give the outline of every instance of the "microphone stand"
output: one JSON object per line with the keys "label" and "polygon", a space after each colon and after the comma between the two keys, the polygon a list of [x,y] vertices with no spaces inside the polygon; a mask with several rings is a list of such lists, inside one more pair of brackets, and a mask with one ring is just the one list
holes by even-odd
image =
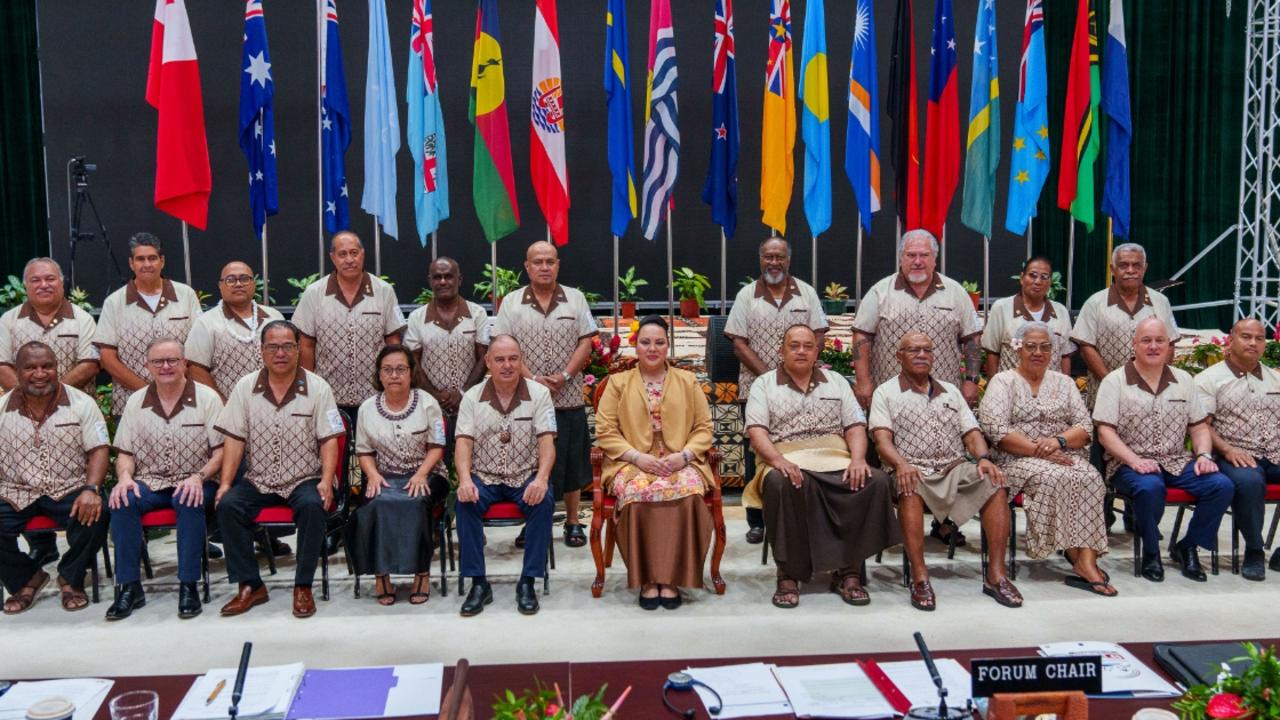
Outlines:
{"label": "microphone stand", "polygon": [[248,669],[252,647],[252,643],[247,641],[243,645],[242,654],[233,688],[232,701],[229,710],[229,716],[230,720],[235,720],[238,713],[238,705],[242,697]]}
{"label": "microphone stand", "polygon": [[913,633],[913,637],[922,656],[927,669],[937,689],[939,699],[938,718],[948,718],[948,709],[946,698],[948,691],[945,687],[935,664],[921,633],[917,631]]}

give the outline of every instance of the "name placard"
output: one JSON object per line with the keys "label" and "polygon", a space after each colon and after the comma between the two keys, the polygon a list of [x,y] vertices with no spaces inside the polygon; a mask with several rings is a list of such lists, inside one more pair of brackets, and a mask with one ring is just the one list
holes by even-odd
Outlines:
{"label": "name placard", "polygon": [[1081,691],[1087,694],[1097,694],[1102,692],[1102,659],[1100,655],[1082,655],[1065,657],[1027,657],[988,659],[975,659],[971,663],[972,696],[977,697],[990,697],[997,693],[1014,693],[1064,691]]}

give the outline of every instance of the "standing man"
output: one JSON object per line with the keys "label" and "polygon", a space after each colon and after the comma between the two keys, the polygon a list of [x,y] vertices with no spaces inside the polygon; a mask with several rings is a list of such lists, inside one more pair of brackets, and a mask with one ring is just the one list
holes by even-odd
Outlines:
{"label": "standing man", "polygon": [[254,274],[249,265],[240,261],[232,261],[222,268],[218,283],[221,300],[216,306],[200,315],[194,323],[185,344],[186,365],[191,379],[211,388],[225,399],[237,381],[244,375],[262,370],[263,365],[260,338],[261,328],[271,321],[282,319],[282,314],[269,305],[259,305],[255,299],[256,288]]}
{"label": "standing man", "polygon": [[59,563],[57,580],[64,610],[82,610],[89,604],[84,589],[85,572],[105,539],[107,518],[99,493],[107,469],[109,440],[106,424],[93,398],[59,381],[56,356],[48,345],[35,340],[20,347],[16,359],[18,384],[0,406],[0,580],[11,595],[2,606],[5,615],[25,612],[51,578],[36,561],[18,550],[17,536],[31,518],[46,514],[66,528],[70,547]]}
{"label": "standing man", "polygon": [[578,520],[580,489],[591,481],[590,440],[584,403],[582,370],[591,356],[591,339],[599,333],[585,298],[577,289],[562,286],[557,282],[559,263],[557,248],[549,242],[539,241],[528,247],[524,266],[531,283],[504,297],[493,327],[492,335],[507,334],[513,336],[524,350],[525,376],[549,389],[556,411],[555,464],[551,474],[552,486],[565,503],[564,543],[571,547],[582,547],[587,540],[583,525]]}
{"label": "standing man", "polygon": [[[776,349],[781,347],[785,331],[795,325],[805,325],[816,331],[819,350],[823,345],[829,325],[819,298],[813,287],[789,274],[791,254],[790,244],[780,236],[764,239],[759,248],[760,276],[755,283],[743,287],[736,296],[723,332],[732,343],[735,356],[740,362],[737,401],[745,407],[749,400],[750,389],[755,379],[779,366],[780,356]],[[745,452],[746,476],[752,479],[744,493],[748,524],[747,541],[753,544],[761,542],[764,536],[764,522],[758,482],[754,482],[755,470],[754,453]]]}
{"label": "standing man", "polygon": [[112,376],[113,384],[111,415],[119,417],[133,392],[145,388],[152,379],[146,363],[146,348],[156,339],[168,336],[184,343],[194,321],[202,311],[196,292],[188,286],[163,277],[165,258],[158,237],[142,231],[129,239],[129,266],[135,277],[123,287],[109,295],[104,302],[94,340],[101,354],[101,366]]}
{"label": "standing man", "polygon": [[[230,580],[239,584],[238,594],[220,610],[223,616],[238,615],[268,601],[268,591],[261,579],[254,551],[254,518],[264,506],[286,503],[292,508],[298,531],[293,609],[294,617],[307,618],[316,613],[312,585],[326,530],[326,509],[331,507],[337,482],[339,438],[347,431],[328,382],[299,365],[301,333],[287,321],[271,321],[262,331],[263,370],[242,377],[235,385],[215,428],[225,436],[224,456],[216,498],[217,517],[223,535]],[[248,465],[243,480],[236,482],[237,470],[243,457]]]}

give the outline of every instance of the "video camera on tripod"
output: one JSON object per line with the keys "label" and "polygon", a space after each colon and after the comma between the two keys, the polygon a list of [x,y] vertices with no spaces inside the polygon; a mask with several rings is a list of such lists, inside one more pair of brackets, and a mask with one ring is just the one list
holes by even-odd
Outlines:
{"label": "video camera on tripod", "polygon": [[[77,248],[80,243],[91,242],[99,235],[106,248],[118,283],[123,283],[123,275],[114,251],[111,246],[107,230],[95,205],[90,190],[89,174],[97,170],[97,165],[85,162],[85,156],[74,156],[67,162],[67,185],[69,212],[70,256],[69,271],[71,287],[76,287],[76,258]],[[86,232],[82,230],[83,214],[86,204],[92,214],[92,220],[97,224],[97,232]]]}

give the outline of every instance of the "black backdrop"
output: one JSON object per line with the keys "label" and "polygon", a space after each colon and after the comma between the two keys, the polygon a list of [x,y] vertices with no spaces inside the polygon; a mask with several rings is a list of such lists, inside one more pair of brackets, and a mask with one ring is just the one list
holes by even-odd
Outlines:
{"label": "black backdrop", "polygon": [[[144,228],[161,236],[168,252],[170,277],[183,277],[179,221],[153,209],[155,112],[143,101],[153,5],[149,0],[103,3],[86,0],[42,0],[39,5],[52,252],[65,263],[69,255],[64,164],[72,155],[85,155],[100,168],[91,177],[93,195],[122,260],[127,235]],[[315,6],[308,0],[265,2],[274,81],[281,212],[270,220],[270,273],[278,302],[294,297],[282,281],[318,270]],[[602,83],[604,0],[559,0],[571,199],[571,244],[562,251],[561,282],[610,296],[609,178],[605,150],[606,116]],[[201,70],[213,179],[209,229],[190,232],[195,287],[213,292],[219,267],[230,259],[247,259],[257,269],[261,251],[252,233],[237,128],[243,3],[233,0],[187,0]],[[719,297],[719,232],[700,196],[709,155],[713,0],[672,0],[680,78],[681,165],[673,223],[675,260],[713,278],[708,299]],[[469,0],[435,0],[435,43],[448,143],[451,217],[439,231],[439,252],[459,258],[469,288],[490,257],[469,197],[473,132],[466,115],[475,4]],[[728,294],[731,299],[743,276],[759,274],[754,247],[769,232],[759,221],[759,145],[769,0],[737,0],[735,14],[742,147],[739,168],[739,229],[728,245]],[[832,229],[819,239],[819,287],[833,280],[854,288],[856,204],[842,169],[847,113],[844,106],[855,0],[827,0],[826,11],[831,88],[834,213]],[[499,265],[519,266],[527,245],[546,232],[529,180],[528,99],[534,0],[499,0],[521,228],[499,242]],[[992,294],[1008,294],[1025,251],[1024,240],[1002,230],[1024,3],[1000,0],[998,24],[1002,90],[1002,151],[991,253]],[[339,13],[353,124],[353,142],[346,156],[353,229],[363,236],[372,262],[372,219],[359,208],[363,179],[362,141],[368,10],[365,2],[340,0]],[[413,160],[403,146],[399,157],[399,240],[383,237],[382,266],[406,303],[423,287],[430,250],[418,244],[409,193]],[[881,117],[884,208],[864,246],[863,289],[894,269],[893,171],[888,162],[890,122]],[[641,162],[649,3],[628,1],[637,165]],[[635,222],[621,244],[621,268],[634,264],[649,284],[647,298],[665,300],[665,243],[644,241]],[[981,281],[982,239],[959,223],[961,190],[958,186],[948,227],[948,275]],[[956,0],[961,138],[966,127],[976,0]],[[803,146],[797,138],[797,177],[787,232],[795,247],[792,272],[809,281],[811,254],[802,201]],[[409,37],[410,0],[387,0],[398,95],[403,97]],[[100,243],[79,250],[77,279],[97,303],[114,284]],[[922,149],[933,0],[915,0]],[[877,0],[876,11],[882,107],[887,80],[895,2]],[[798,70],[806,1],[793,0],[794,55]],[[1065,2],[1062,11],[1048,22],[1074,22]]]}

